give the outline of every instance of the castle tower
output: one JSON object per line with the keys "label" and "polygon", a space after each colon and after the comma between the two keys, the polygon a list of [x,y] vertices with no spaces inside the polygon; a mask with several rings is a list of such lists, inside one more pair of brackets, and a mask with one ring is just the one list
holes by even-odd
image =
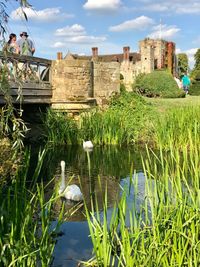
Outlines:
{"label": "castle tower", "polygon": [[141,57],[141,72],[144,73],[151,73],[154,69],[154,47],[153,40],[147,38],[139,42],[140,51]]}
{"label": "castle tower", "polygon": [[175,75],[176,69],[176,65],[175,50],[175,43],[171,42],[167,42],[166,46],[167,52],[167,67],[173,75],[174,73]]}

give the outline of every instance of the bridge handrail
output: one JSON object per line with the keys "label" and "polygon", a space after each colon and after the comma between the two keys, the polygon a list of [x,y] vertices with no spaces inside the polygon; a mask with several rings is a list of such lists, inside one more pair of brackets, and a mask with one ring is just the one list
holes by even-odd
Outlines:
{"label": "bridge handrail", "polygon": [[15,80],[20,76],[23,77],[23,81],[42,82],[50,82],[50,76],[49,76],[52,60],[31,56],[21,55],[7,52],[3,51],[0,51],[0,62],[6,63],[9,69],[10,69],[10,77]]}
{"label": "bridge handrail", "polygon": [[14,60],[19,62],[26,63],[24,62],[29,62],[29,63],[38,65],[43,66],[50,66],[52,62],[52,60],[31,56],[22,55],[6,52],[0,51],[0,59]]}

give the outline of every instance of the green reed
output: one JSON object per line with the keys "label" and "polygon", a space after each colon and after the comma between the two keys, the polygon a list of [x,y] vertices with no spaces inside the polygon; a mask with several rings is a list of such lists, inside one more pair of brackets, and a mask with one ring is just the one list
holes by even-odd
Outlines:
{"label": "green reed", "polygon": [[43,118],[43,120],[45,128],[45,139],[47,139],[48,143],[59,144],[77,144],[78,131],[76,122],[70,117],[65,113],[53,111],[49,109],[46,114]]}
{"label": "green reed", "polygon": [[129,142],[129,134],[124,123],[122,116],[120,116],[117,112],[109,110],[109,112],[106,112],[96,111],[92,113],[84,114],[81,118],[79,126],[80,128],[80,140],[83,139],[87,139],[92,140],[94,144],[100,144],[104,145],[104,144],[108,145],[115,144],[121,144]]}
{"label": "green reed", "polygon": [[0,212],[1,216],[0,225],[0,266],[18,266],[22,267],[29,266],[49,266],[52,260],[52,255],[56,241],[53,238],[57,229],[51,229],[51,220],[52,206],[56,197],[57,196],[53,194],[49,200],[45,200],[44,194],[45,188],[42,183],[38,184],[37,179],[39,175],[41,165],[44,158],[45,153],[44,151],[39,154],[38,163],[36,170],[31,181],[28,180],[28,169],[30,157],[30,153],[26,153],[24,157],[23,167],[20,167],[19,171],[12,183],[1,188],[0,199]]}
{"label": "green reed", "polygon": [[[138,204],[138,195],[137,178],[130,179],[130,185],[124,189],[119,201],[115,206],[112,213],[111,219],[108,219],[107,197],[105,196],[104,210],[102,217],[98,213],[98,209],[90,211],[86,209],[86,214],[94,249],[94,257],[85,264],[89,266],[122,266],[126,267],[139,266],[194,266],[196,267],[200,265],[200,243],[199,239],[200,233],[200,184],[199,180],[200,174],[200,148],[193,144],[192,139],[189,142],[190,150],[187,146],[183,147],[181,152],[171,146],[169,153],[163,152],[161,148],[157,154],[147,149],[147,155],[143,162],[143,167],[146,178],[145,191],[142,202]],[[131,207],[127,205],[127,199],[131,187],[134,188],[134,198]],[[98,206],[97,201],[94,205]]]}
{"label": "green reed", "polygon": [[114,144],[122,145],[123,144],[133,144],[138,141],[146,139],[147,134],[149,130],[149,125],[151,121],[152,113],[152,107],[141,97],[133,93],[124,92],[120,95],[113,98],[109,106],[105,110],[95,109],[89,112],[85,112],[81,114],[77,121],[70,117],[66,114],[61,112],[49,111],[43,121],[46,129],[45,133],[47,141],[54,144],[82,144],[83,140],[90,140],[95,144],[109,145]]}
{"label": "green reed", "polygon": [[188,106],[180,108],[174,108],[170,110],[163,116],[161,116],[159,120],[154,123],[154,126],[156,143],[160,145],[161,144],[163,148],[168,148],[171,146],[175,146],[180,149],[183,146],[188,146],[188,141],[192,138],[194,144],[199,145],[200,143],[200,106]]}

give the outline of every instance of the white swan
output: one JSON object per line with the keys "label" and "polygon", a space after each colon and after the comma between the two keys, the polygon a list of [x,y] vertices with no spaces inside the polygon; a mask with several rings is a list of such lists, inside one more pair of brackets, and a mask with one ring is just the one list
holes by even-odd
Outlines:
{"label": "white swan", "polygon": [[61,181],[59,191],[58,190],[59,194],[60,195],[64,197],[69,200],[78,201],[82,201],[83,199],[83,195],[79,187],[76,185],[75,184],[65,187],[65,161],[61,161]]}
{"label": "white swan", "polygon": [[93,147],[93,143],[90,141],[83,141],[83,148],[86,149],[92,149]]}

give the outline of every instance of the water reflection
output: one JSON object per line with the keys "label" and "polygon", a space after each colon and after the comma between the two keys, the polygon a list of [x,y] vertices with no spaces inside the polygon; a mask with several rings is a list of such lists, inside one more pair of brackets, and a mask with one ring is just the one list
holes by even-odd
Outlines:
{"label": "water reflection", "polygon": [[[141,155],[142,151],[135,148],[121,148],[116,146],[94,147],[93,151],[89,152],[84,151],[82,147],[78,146],[65,146],[61,147],[49,149],[41,173],[41,177],[47,181],[55,177],[55,184],[52,184],[47,193],[47,197],[52,194],[52,190],[55,190],[56,184],[60,182],[60,172],[61,174],[60,161],[63,160],[66,162],[66,169],[65,174],[67,177],[74,176],[70,184],[76,184],[82,187],[82,191],[89,209],[91,204],[91,197],[97,197],[99,210],[102,211],[104,194],[107,188],[108,204],[108,213],[111,214],[113,204],[120,196],[120,188],[119,183],[123,186],[128,183],[129,179],[131,166],[133,165],[134,170],[139,174],[138,179],[139,189],[141,196],[144,194],[144,188],[145,180],[142,171]],[[55,249],[53,266],[77,266],[76,260],[86,260],[91,256],[92,246],[91,242],[88,236],[89,234],[87,223],[85,220],[84,211],[83,207],[82,207],[62,225],[61,230],[65,234],[59,238]],[[60,197],[55,206],[55,215],[58,216],[64,200],[65,212],[72,208],[74,204],[61,198]],[[131,205],[134,195],[132,191],[127,205]],[[100,186],[98,177],[100,177],[101,184]]]}

